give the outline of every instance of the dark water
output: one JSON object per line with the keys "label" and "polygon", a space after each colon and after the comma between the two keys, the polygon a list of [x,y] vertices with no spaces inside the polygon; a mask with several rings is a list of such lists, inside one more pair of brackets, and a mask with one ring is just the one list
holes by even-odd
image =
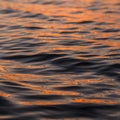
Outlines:
{"label": "dark water", "polygon": [[60,0],[62,1],[54,0],[0,0],[0,120],[52,120],[52,119],[69,120],[120,120],[120,40],[120,0]]}

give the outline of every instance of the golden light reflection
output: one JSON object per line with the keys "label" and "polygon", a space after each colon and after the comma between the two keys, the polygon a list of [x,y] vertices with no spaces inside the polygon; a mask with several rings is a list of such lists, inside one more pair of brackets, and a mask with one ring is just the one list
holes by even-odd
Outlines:
{"label": "golden light reflection", "polygon": [[8,93],[2,92],[0,92],[0,96],[5,97],[11,97],[12,95]]}
{"label": "golden light reflection", "polygon": [[[65,23],[65,21],[69,23],[69,22],[73,22],[88,21],[94,21],[94,20],[101,23],[105,21],[107,21],[107,23],[111,23],[119,19],[119,16],[115,14],[110,15],[104,14],[100,11],[93,11],[87,10],[83,7],[79,8],[79,11],[84,11],[80,14],[77,14],[77,17],[76,14],[71,14],[71,12],[77,12],[78,10],[78,8],[72,7],[69,9],[69,7],[60,7],[53,5],[39,5],[33,4],[35,5],[29,4],[23,4],[18,2],[17,4],[12,2],[10,2],[0,1],[0,6],[2,6],[4,8],[10,8],[15,10],[19,10],[19,11],[35,13],[36,14],[43,13],[47,16],[55,15],[58,16],[62,16],[61,18]],[[86,27],[81,25],[75,24],[63,24],[61,25],[55,22],[50,22],[52,23],[45,22],[45,24],[41,24],[41,20],[33,19],[26,22],[25,21],[21,21],[20,19],[16,17],[11,17],[13,18],[7,18],[4,22],[8,23],[8,22],[14,25],[15,22],[18,25],[25,26],[23,27],[32,26],[30,25],[34,26],[35,24],[35,22],[38,27],[42,27],[46,29],[44,30],[32,31],[32,35],[30,31],[31,30],[25,30],[24,28],[24,32],[28,33],[31,37],[40,39],[41,37],[46,39],[41,41],[45,41],[49,43],[53,43],[56,41],[50,39],[49,37],[59,37],[62,41],[62,37],[64,37],[59,33],[63,31],[61,30],[67,28],[75,27],[79,28],[78,31],[81,30],[85,30],[86,28]],[[120,42],[118,41],[114,41],[106,40],[108,41],[100,40],[87,40],[93,42],[94,42],[97,44],[101,44],[115,47],[119,48],[120,46]],[[56,50],[78,50],[90,48],[83,46],[68,47],[60,46],[55,46],[51,48],[49,46],[49,50],[51,50],[51,51],[55,49]],[[85,36],[86,38],[86,35],[80,34],[69,34],[68,36],[70,40],[71,39],[77,40],[84,39]],[[102,37],[111,37],[111,33],[101,33],[94,31],[90,30],[91,34]],[[6,36],[10,38],[16,38],[16,39],[20,37],[20,35],[16,35],[16,33],[11,32],[9,33],[2,33],[3,36]],[[112,0],[108,2],[111,4],[116,3],[119,1],[115,0]],[[89,4],[93,2],[93,0],[86,0],[85,3],[89,3]],[[118,24],[113,26],[115,28],[119,28],[119,22]],[[45,50],[47,48],[43,47],[42,50],[44,49]],[[79,1],[75,1],[78,2],[79,4]],[[49,8],[49,9],[46,8],[50,7]],[[105,0],[104,2],[106,3]],[[102,28],[101,25],[100,27]],[[57,29],[57,33],[56,31]],[[19,34],[18,32],[17,34]]]}
{"label": "golden light reflection", "polygon": [[34,75],[30,74],[32,75],[28,74],[14,74],[10,73],[12,74],[8,73],[6,74],[2,74],[1,77],[4,78],[13,80],[18,81],[32,80],[34,79],[43,78],[40,76]]}
{"label": "golden light reflection", "polygon": [[69,85],[81,85],[85,84],[83,85],[88,84],[94,84],[99,83],[97,84],[102,83],[109,81],[111,80],[103,79],[99,79],[101,80],[95,79],[89,79],[81,80],[77,79],[79,80],[75,80],[69,81],[71,80],[66,81],[66,84]]}
{"label": "golden light reflection", "polygon": [[65,100],[64,102],[60,101],[35,101],[31,102],[23,101],[18,101],[17,103],[21,105],[29,105],[27,106],[34,105],[44,105],[42,106],[47,105],[56,105],[67,104],[68,102],[67,100],[65,104]]}
{"label": "golden light reflection", "polygon": [[7,79],[5,80],[10,80],[10,81],[15,83],[19,85],[21,85],[21,87],[27,88],[31,90],[39,92],[40,94],[47,95],[55,95],[53,94],[58,95],[73,95],[71,96],[75,95],[79,95],[79,93],[70,91],[62,91],[52,90],[48,90],[50,89],[45,86],[34,85],[29,83],[25,83],[24,81],[27,81],[25,80],[30,81],[31,81],[35,79],[39,79],[37,78],[41,79],[45,77],[42,77],[34,75],[31,75],[27,74],[29,75],[24,74],[26,75],[22,74],[2,74],[4,75],[0,75],[0,78]]}
{"label": "golden light reflection", "polygon": [[[118,41],[112,41],[108,40],[110,41],[100,40],[96,41],[94,40],[87,40],[91,42],[97,42],[95,43],[105,45],[113,47],[120,48],[120,42]],[[101,39],[102,39],[102,38],[101,37]]]}
{"label": "golden light reflection", "polygon": [[8,72],[6,68],[0,65],[0,73]]}
{"label": "golden light reflection", "polygon": [[120,102],[118,102],[114,100],[104,100],[100,99],[102,100],[98,99],[82,99],[84,98],[80,99],[82,98],[78,99],[79,98],[75,99],[74,98],[73,102],[78,103],[84,103],[82,104],[86,103],[99,104],[107,104],[111,105],[120,104]]}
{"label": "golden light reflection", "polygon": [[76,98],[78,99],[74,99],[70,101],[65,101],[67,102],[63,101],[34,101],[34,102],[20,101],[16,102],[21,105],[57,105],[64,104],[75,103],[90,104],[90,103],[93,104],[102,104],[100,105],[104,104],[108,105],[106,104],[111,105],[119,104],[119,102],[112,100],[104,100],[100,99],[102,100],[98,99],[87,99],[79,98],[81,99]]}
{"label": "golden light reflection", "polygon": [[55,95],[53,94],[58,95],[67,95],[70,96],[68,95],[75,96],[80,94],[80,93],[69,91],[65,91],[51,90],[43,90],[42,89],[41,94],[48,95]]}
{"label": "golden light reflection", "polygon": [[[115,33],[109,32],[104,32],[93,30],[97,23],[98,27],[103,30],[104,28],[107,29],[111,28],[118,29],[120,25],[119,21],[120,17],[118,14],[105,14],[105,10],[89,10],[88,7],[75,7],[50,5],[19,3],[13,2],[9,2],[1,0],[0,5],[3,9],[11,9],[17,11],[21,11],[21,13],[29,12],[32,14],[39,14],[43,13],[44,16],[56,19],[56,21],[52,21],[41,19],[35,19],[25,18],[22,21],[20,17],[6,17],[2,14],[0,14],[0,19],[1,25],[4,17],[4,24],[10,26],[20,25],[20,29],[16,30],[16,32],[4,29],[0,36],[5,37],[10,39],[9,42],[14,42],[20,38],[24,38],[25,34],[29,38],[35,38],[34,42],[46,43],[50,45],[36,47],[34,52],[27,53],[27,55],[32,54],[45,52],[62,51],[64,52],[69,51],[70,55],[72,55],[70,51],[79,53],[83,51],[88,52],[96,45],[104,45],[112,47],[112,49],[120,49],[120,41],[116,40],[112,40],[112,37],[113,36],[117,36],[117,34],[119,38],[119,33],[113,32]],[[29,90],[34,91],[40,95],[57,95],[66,97],[68,96],[77,97],[81,95],[86,96],[82,92],[57,90],[54,88],[63,87],[68,87],[78,85],[86,87],[92,84],[97,84],[106,83],[109,85],[117,86],[118,82],[111,82],[110,78],[105,77],[104,79],[78,79],[71,75],[67,76],[68,75],[57,75],[49,76],[29,74],[18,74],[13,73],[8,69],[21,68],[26,68],[30,69],[37,68],[42,68],[49,67],[46,65],[37,66],[31,65],[26,65],[22,63],[17,63],[10,61],[0,60],[0,74],[1,82],[9,82],[18,84],[20,88],[25,88]],[[89,99],[82,97],[80,98],[69,98],[69,100],[63,99],[65,100],[53,101],[31,101],[33,102],[27,101],[14,101],[21,105],[56,105],[72,103],[89,104],[102,104],[113,105],[120,104],[118,100]],[[88,42],[93,44],[91,45],[85,45],[79,44],[74,46],[70,46],[60,45],[60,41],[70,40],[79,41],[81,40],[86,43]],[[120,91],[118,90],[110,90],[110,91],[92,94],[88,96],[91,96],[100,98],[104,98],[107,96],[112,94],[119,95]],[[44,85],[33,84],[31,83],[37,81],[42,82],[51,82],[48,80],[52,78],[59,78],[60,84]],[[101,48],[99,51],[92,49],[96,55],[94,58],[110,58],[106,54],[104,50],[102,50],[102,54],[100,55]],[[91,5],[94,0],[85,0],[80,4],[80,0],[76,0],[75,3],[80,5],[83,4],[87,6]],[[110,4],[112,5],[118,3],[118,0],[106,0],[101,2],[105,4]],[[8,93],[0,92],[0,96],[5,97],[12,97],[12,94]],[[87,60],[88,59],[94,59],[86,57],[78,56],[78,54],[74,57],[77,59]],[[30,26],[43,28],[44,29],[32,30],[26,28],[32,27]],[[84,22],[86,21],[92,21],[92,24],[82,24],[79,22]],[[100,38],[101,40],[95,40],[91,38],[91,35],[95,36],[95,38]],[[9,49],[4,49],[4,53],[8,53],[11,52]],[[11,47],[7,42],[3,47]],[[20,50],[14,50],[13,49],[14,53],[21,52]],[[102,40],[104,38],[110,38],[111,40]],[[70,30],[71,34],[64,34],[64,32],[69,33]],[[105,23],[106,21],[107,25],[99,25]],[[88,31],[88,33],[84,34],[84,31]],[[57,20],[61,20],[58,23]],[[118,22],[117,24],[114,23]],[[77,13],[79,14],[74,14]]]}
{"label": "golden light reflection", "polygon": [[[11,8],[15,10],[18,10],[26,12],[40,13],[44,13],[46,15],[51,15],[52,13],[52,15],[56,14],[59,15],[57,14],[64,16],[64,12],[65,14],[64,9],[67,13],[67,10],[69,13],[69,9],[67,8],[55,7],[57,6],[51,5],[46,6],[48,5],[44,6],[46,5],[41,5],[33,4],[35,5],[30,4],[26,4],[16,3],[18,4],[11,2],[9,2],[1,1],[0,4],[2,7],[7,8]],[[77,9],[76,8],[72,8],[71,11],[76,11]],[[48,8],[49,6],[49,10]],[[61,13],[62,11],[62,15]],[[57,11],[54,11],[55,10]]]}

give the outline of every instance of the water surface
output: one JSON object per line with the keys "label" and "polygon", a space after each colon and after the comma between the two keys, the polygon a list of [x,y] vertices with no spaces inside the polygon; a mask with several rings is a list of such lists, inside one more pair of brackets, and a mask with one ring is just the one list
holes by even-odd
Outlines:
{"label": "water surface", "polygon": [[0,120],[50,120],[54,119],[67,120],[120,120],[120,43],[120,0],[60,0],[62,1],[54,0],[0,0]]}

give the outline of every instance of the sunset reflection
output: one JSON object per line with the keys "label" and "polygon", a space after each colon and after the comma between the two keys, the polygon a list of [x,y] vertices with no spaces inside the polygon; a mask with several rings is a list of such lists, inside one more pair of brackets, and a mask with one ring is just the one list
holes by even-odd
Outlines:
{"label": "sunset reflection", "polygon": [[120,59],[119,55],[120,41],[120,12],[119,10],[120,0],[107,0],[103,1],[95,0],[60,0],[62,1],[52,0],[0,0],[0,67],[0,106],[2,106],[0,110],[0,119],[5,120],[20,120],[24,119],[26,120],[30,119],[34,120],[39,119],[61,119],[68,120],[66,119],[81,120],[96,120],[97,118],[101,120],[112,119],[119,119],[120,98],[119,81]]}
{"label": "sunset reflection", "polygon": [[84,103],[82,104],[86,103],[99,104],[110,104],[111,105],[120,104],[119,102],[114,101],[110,100],[106,100],[94,99],[77,99],[73,100],[74,102],[79,103]]}

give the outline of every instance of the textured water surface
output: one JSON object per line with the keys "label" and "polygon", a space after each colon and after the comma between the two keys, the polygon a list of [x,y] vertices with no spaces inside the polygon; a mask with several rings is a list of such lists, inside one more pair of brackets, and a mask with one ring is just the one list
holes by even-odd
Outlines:
{"label": "textured water surface", "polygon": [[60,0],[62,1],[54,0],[0,0],[0,120],[52,120],[52,119],[69,120],[120,120],[120,40],[120,0]]}

